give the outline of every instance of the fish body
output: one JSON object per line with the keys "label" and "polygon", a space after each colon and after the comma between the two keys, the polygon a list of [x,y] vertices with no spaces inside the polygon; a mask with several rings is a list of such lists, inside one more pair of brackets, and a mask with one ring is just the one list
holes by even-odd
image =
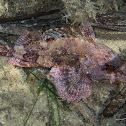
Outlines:
{"label": "fish body", "polygon": [[61,28],[51,29],[44,32],[39,38],[33,33],[27,32],[18,39],[13,47],[10,47],[6,45],[0,45],[0,56],[6,56],[10,57],[8,62],[16,66],[25,67],[36,67],[38,66],[51,68],[50,75],[54,77],[56,87],[59,95],[63,100],[67,100],[68,103],[74,101],[78,101],[83,100],[87,98],[91,95],[91,81],[107,81],[111,83],[126,81],[126,77],[123,71],[125,66],[122,67],[122,63],[120,57],[111,49],[96,40],[91,26],[86,27],[82,27],[80,33],[76,31],[76,30],[72,28],[69,30],[65,28]]}

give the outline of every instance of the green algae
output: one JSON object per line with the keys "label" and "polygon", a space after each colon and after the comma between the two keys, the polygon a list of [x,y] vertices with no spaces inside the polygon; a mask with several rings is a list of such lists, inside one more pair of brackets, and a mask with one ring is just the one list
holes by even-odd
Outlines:
{"label": "green algae", "polygon": [[35,100],[31,110],[28,116],[27,117],[27,118],[23,126],[26,126],[27,122],[29,119],[32,113],[38,99],[38,97],[45,86],[46,89],[49,107],[52,109],[53,115],[53,121],[55,125],[56,126],[60,126],[60,122],[59,109],[57,98],[57,94],[55,93],[56,91],[54,87],[54,85],[52,89],[47,85],[51,84],[51,82],[46,78],[40,79],[34,72],[29,69],[27,70],[34,75],[37,80],[38,78],[39,82],[38,86],[36,90],[37,98]]}

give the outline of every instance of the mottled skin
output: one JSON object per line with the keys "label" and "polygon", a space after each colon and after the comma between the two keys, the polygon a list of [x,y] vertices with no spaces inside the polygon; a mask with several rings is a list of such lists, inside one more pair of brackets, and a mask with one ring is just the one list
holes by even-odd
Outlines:
{"label": "mottled skin", "polygon": [[111,83],[126,81],[126,77],[125,72],[125,65],[123,65],[118,55],[109,48],[96,40],[93,32],[91,27],[84,27],[81,29],[81,33],[76,32],[72,27],[70,31],[64,28],[49,30],[42,34],[42,35],[38,41],[34,34],[28,32],[22,36],[18,39],[15,46],[13,47],[4,46],[0,46],[0,55],[7,56],[11,57],[8,62],[16,66],[27,67],[35,67],[39,66],[46,67],[51,67],[50,75],[54,76],[55,81],[55,85],[62,100],[67,100],[68,102],[84,100],[86,98],[91,94],[91,81],[107,81]]}

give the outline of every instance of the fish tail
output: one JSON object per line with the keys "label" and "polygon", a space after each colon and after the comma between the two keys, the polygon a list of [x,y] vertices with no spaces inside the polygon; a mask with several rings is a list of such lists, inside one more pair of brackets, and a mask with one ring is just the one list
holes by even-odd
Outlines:
{"label": "fish tail", "polygon": [[5,56],[12,57],[14,52],[14,48],[12,47],[10,47],[6,45],[1,45],[0,48],[0,56]]}

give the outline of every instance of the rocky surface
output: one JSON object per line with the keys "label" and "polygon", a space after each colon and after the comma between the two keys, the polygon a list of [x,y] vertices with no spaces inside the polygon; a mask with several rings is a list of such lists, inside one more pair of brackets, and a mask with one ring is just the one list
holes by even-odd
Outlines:
{"label": "rocky surface", "polygon": [[[98,5],[99,9],[95,8],[94,4],[90,0],[86,0],[86,7],[89,8],[87,14],[83,8],[84,4],[80,4],[80,0],[71,0],[66,2],[66,0],[50,1],[28,0],[27,2],[23,1],[22,3],[18,1],[14,1],[8,0],[9,1],[0,0],[0,17],[1,15],[0,21],[3,21],[3,19],[7,18],[12,21],[16,19],[20,20],[23,15],[24,18],[26,14],[30,20],[26,20],[25,24],[23,19],[20,23],[16,22],[1,24],[0,27],[1,36],[0,37],[0,43],[5,44],[9,43],[13,43],[17,38],[20,35],[26,30],[38,30],[38,26],[41,33],[43,28],[45,29],[54,28],[58,26],[64,26],[60,19],[57,23],[57,20],[52,20],[52,18],[61,18],[61,13],[58,11],[52,14],[51,11],[53,10],[60,10],[64,9],[64,5],[66,7],[65,13],[67,18],[72,20],[74,22],[78,21],[78,19],[85,19],[85,15],[95,20],[96,13],[103,14],[101,13],[106,13],[110,10],[118,11],[119,7],[124,5],[123,0],[111,0],[111,4],[109,5],[103,0],[101,1],[97,0],[93,1]],[[8,64],[8,57],[0,57],[0,112],[0,125],[3,126],[11,125],[16,126],[23,126],[36,100],[37,100],[36,104],[30,117],[27,123],[27,126],[54,126],[53,119],[53,112],[49,105],[48,94],[45,87],[37,98],[36,92],[39,81],[30,73],[26,72],[26,69],[13,66]],[[63,107],[63,105],[59,99],[58,102],[59,106],[60,124],[62,126],[109,126],[113,125],[118,126],[125,126],[126,122],[125,118],[126,114],[126,107],[125,105],[126,97],[120,97],[120,100],[125,102],[120,102],[121,109],[119,109],[115,115],[109,118],[105,118],[103,115],[104,110],[115,96],[119,93],[123,87],[126,88],[126,83],[123,83],[121,86],[117,85],[106,84],[100,83],[92,83],[93,91],[91,96],[87,100],[76,103],[75,102],[68,105],[70,110]],[[126,49],[126,32],[116,32],[95,28],[96,37],[102,42],[111,48],[119,54],[123,55],[126,60],[126,54],[124,50],[123,53],[119,51]],[[41,78],[45,75],[52,83],[54,79],[49,76],[49,69],[41,68],[33,68],[32,70]],[[45,16],[39,17],[38,21],[36,26],[36,20],[31,20],[31,17],[35,17],[36,13],[45,12]],[[89,5],[94,7],[90,9]],[[50,19],[45,21],[42,19]],[[76,14],[72,13],[76,11]],[[110,5],[113,4],[113,6]]]}
{"label": "rocky surface", "polygon": [[39,16],[43,16],[40,18],[44,19],[55,18],[62,18],[62,16],[68,18],[66,19],[70,19],[73,23],[81,23],[87,20],[87,19],[96,20],[98,14],[99,15],[100,15],[108,13],[112,13],[117,12],[115,13],[121,12],[125,12],[125,6],[126,4],[124,0],[110,0],[106,1],[102,0],[26,0],[28,1],[22,0],[23,1],[17,0],[0,0],[0,22],[10,21],[26,19],[31,18],[35,18]]}
{"label": "rocky surface", "polygon": [[[55,0],[57,1],[51,0],[26,0],[28,1],[22,0],[23,1],[17,0],[0,0],[0,19],[11,18],[11,19],[13,18],[17,19],[25,17],[34,15],[38,16],[41,15],[43,16],[47,13],[45,12],[50,12],[54,10],[59,10],[63,9],[64,6],[62,1],[60,0]],[[54,15],[53,16],[54,18]]]}
{"label": "rocky surface", "polygon": [[[16,67],[8,64],[7,59],[9,58],[5,57],[0,57],[0,89],[1,87],[0,94],[0,105],[1,125],[11,125],[15,126],[19,125],[19,126],[24,124],[33,105],[37,97],[36,92],[38,81],[33,75],[29,73],[27,75],[23,68]],[[74,126],[78,125],[79,126],[86,125],[84,126],[93,125],[101,125],[108,126],[115,123],[118,125],[124,126],[125,124],[125,120],[119,120],[125,113],[125,105],[117,114],[110,118],[104,118],[102,114],[103,111],[110,102],[112,97],[116,96],[121,89],[117,85],[98,83],[93,83],[93,90],[92,94],[87,100],[79,102],[80,103],[73,103],[69,104],[69,108],[72,110],[64,109],[62,104],[61,103],[58,99],[60,114],[61,126],[73,125]],[[28,119],[27,125],[33,125],[31,126],[40,125],[54,125],[52,119],[53,118],[52,111],[49,106],[48,103],[47,93],[45,89],[41,91],[41,93],[37,100],[37,102],[29,120]],[[109,36],[105,39],[102,39],[102,34],[99,38],[99,40],[105,43],[110,47],[114,49],[115,51],[119,53],[119,46],[121,49],[125,49],[126,45],[125,46],[126,41],[124,40],[112,40],[111,37],[108,41]],[[33,70],[37,75],[41,77],[44,75],[53,82],[53,78],[52,78],[48,75],[49,71],[48,69],[38,68],[34,68]],[[121,99],[125,101],[126,98]],[[97,36],[98,34],[96,30]],[[125,82],[124,85],[125,87]]]}

